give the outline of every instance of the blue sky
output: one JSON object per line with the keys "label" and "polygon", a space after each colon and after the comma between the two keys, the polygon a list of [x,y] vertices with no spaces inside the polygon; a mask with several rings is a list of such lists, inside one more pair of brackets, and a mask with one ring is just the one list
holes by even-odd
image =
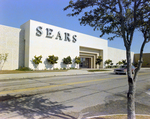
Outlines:
{"label": "blue sky", "polygon": [[[69,4],[69,0],[0,0],[0,24],[3,25],[19,28],[20,28],[21,25],[31,19],[37,21],[53,25],[57,26],[71,30],[79,32],[93,36],[98,37],[99,37],[101,32],[99,31],[93,31],[93,29],[91,27],[87,26],[80,26],[78,19],[80,17],[71,17],[65,16],[72,10],[63,11],[63,8],[67,6]],[[136,53],[139,53],[140,51],[141,44],[143,40],[143,37],[141,33],[137,31],[134,34],[132,46],[131,52],[132,51]],[[108,39],[108,46],[125,50],[124,44],[122,38],[117,38],[112,41],[109,41]],[[144,49],[144,53],[150,53],[150,43],[147,43]],[[109,35],[106,35],[102,37],[102,38],[107,40],[108,36]]]}

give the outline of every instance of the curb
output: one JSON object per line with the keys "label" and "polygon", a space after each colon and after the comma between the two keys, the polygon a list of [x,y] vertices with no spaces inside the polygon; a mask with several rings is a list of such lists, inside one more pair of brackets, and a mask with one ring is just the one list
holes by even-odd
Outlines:
{"label": "curb", "polygon": [[[3,77],[0,77],[0,81],[14,80],[20,79],[33,78],[44,78],[49,77],[62,76],[69,76],[82,75],[96,74],[109,73],[113,71],[108,71],[106,72],[94,72],[80,73],[75,73],[71,74],[73,73],[69,74],[61,74],[47,75],[42,75],[41,73],[41,76],[26,76],[16,77],[12,78],[11,76],[7,78]],[[11,75],[10,73],[9,75]],[[15,75],[14,73],[13,75]],[[33,74],[33,73],[32,72],[32,74]],[[24,75],[25,75],[25,74],[24,73]]]}
{"label": "curb", "polygon": [[7,78],[1,78],[0,81],[6,80],[4,81],[9,80],[15,80],[20,79],[33,78],[43,78],[50,77],[61,76],[65,76],[78,75],[85,75],[83,74],[61,74],[63,75],[57,74],[59,75],[55,74],[57,75],[49,75],[35,76],[32,77],[32,76],[27,77],[29,76],[25,77],[27,76],[20,77],[10,78],[11,77]]}

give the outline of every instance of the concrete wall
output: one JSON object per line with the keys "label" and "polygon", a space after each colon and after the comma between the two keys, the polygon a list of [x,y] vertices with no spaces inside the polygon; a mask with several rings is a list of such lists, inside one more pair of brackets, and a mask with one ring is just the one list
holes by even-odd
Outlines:
{"label": "concrete wall", "polygon": [[[150,53],[143,53],[143,60],[142,67],[150,67]],[[140,54],[135,54],[134,57],[134,64],[137,64],[140,56]]]}
{"label": "concrete wall", "polygon": [[[117,62],[120,61],[127,59],[126,58],[126,50],[116,49],[117,48],[108,47],[108,59],[112,60],[112,61],[114,64],[115,66]],[[134,56],[134,52],[131,52],[131,60],[133,63]]]}
{"label": "concrete wall", "polygon": [[0,25],[0,54],[8,53],[8,58],[4,65],[2,69],[5,70],[10,70],[17,69],[19,65],[19,46],[20,42],[19,38],[20,34],[20,29],[16,28],[14,28],[6,26]]}

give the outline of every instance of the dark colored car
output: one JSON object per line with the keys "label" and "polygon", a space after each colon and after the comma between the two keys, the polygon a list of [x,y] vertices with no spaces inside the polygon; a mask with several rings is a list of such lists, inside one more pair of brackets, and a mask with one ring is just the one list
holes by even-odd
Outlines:
{"label": "dark colored car", "polygon": [[[123,74],[121,73],[126,74],[127,74],[127,65],[122,65],[124,66],[120,66],[118,69],[114,69],[114,73],[117,74]],[[135,68],[134,66],[131,66],[132,74],[134,74]]]}

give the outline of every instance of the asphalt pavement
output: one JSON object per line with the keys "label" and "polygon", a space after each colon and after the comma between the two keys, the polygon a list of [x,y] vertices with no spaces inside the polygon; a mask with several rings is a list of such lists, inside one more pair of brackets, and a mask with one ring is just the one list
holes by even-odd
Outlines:
{"label": "asphalt pavement", "polygon": [[[78,114],[70,113],[67,115],[73,115],[72,116],[72,119],[76,119],[77,116],[78,118],[78,119],[82,119],[86,117],[94,116],[93,113],[94,113],[97,115],[101,115],[114,114],[119,113],[117,114],[122,114],[126,113],[126,108],[123,107],[126,107],[126,95],[123,93],[115,94],[115,96],[112,92],[112,95],[106,97],[105,101],[107,102],[105,104],[101,104],[86,108],[81,111],[84,114]],[[62,76],[79,75],[83,75],[101,73],[113,73],[113,69],[109,69],[109,71],[97,72],[88,72],[89,69],[81,69],[79,70],[70,70],[63,72],[51,72],[33,73],[27,73],[9,74],[0,74],[0,81],[7,80],[19,79],[24,78],[28,78],[47,77]],[[150,114],[149,109],[149,102],[148,104],[147,102],[149,101],[149,95],[146,94],[148,93],[144,93],[140,91],[137,91],[137,95],[139,95],[136,102],[136,113],[141,114]],[[150,70],[150,68],[143,68],[142,67],[141,72],[145,72],[147,69]],[[31,101],[32,96],[30,97],[23,98],[22,99]],[[68,93],[72,93],[68,91],[64,91],[65,97],[67,97]],[[5,105],[2,107],[8,108],[5,106],[7,101],[5,101],[0,104],[1,105]],[[18,104],[23,105],[17,102],[13,105],[17,106]],[[55,94],[50,94],[53,96],[50,96],[51,98],[56,96],[53,95]],[[0,116],[5,116],[5,114],[1,114]],[[46,95],[51,95],[49,94],[44,94],[46,98]],[[95,94],[97,97],[97,99],[99,95]],[[141,84],[143,82],[140,82],[140,86]],[[42,102],[40,103],[43,103],[43,100],[41,100]],[[141,105],[141,102],[144,102],[144,104],[142,103]],[[61,92],[57,92],[58,94]],[[70,117],[67,119],[71,118],[71,116]],[[5,98],[10,98],[8,97],[7,97]],[[40,109],[43,110],[43,108]],[[23,112],[25,111],[23,110],[22,110]],[[47,110],[44,111],[47,112]],[[80,116],[82,118],[79,118]],[[143,85],[145,84],[144,82]],[[80,90],[81,92],[81,87]],[[107,85],[109,84],[105,84]],[[98,87],[100,87],[99,85]],[[104,86],[106,87],[108,86]],[[112,91],[111,89],[110,91]],[[36,100],[35,102],[37,102]],[[9,101],[8,103],[10,103]],[[147,104],[146,106],[146,102]],[[17,109],[16,107],[15,109]],[[6,115],[8,115],[7,113]],[[89,91],[88,92],[89,94]],[[10,97],[11,99],[11,96]],[[20,107],[19,108],[20,110]],[[39,108],[38,109],[39,111]],[[74,117],[76,118],[73,118]]]}

